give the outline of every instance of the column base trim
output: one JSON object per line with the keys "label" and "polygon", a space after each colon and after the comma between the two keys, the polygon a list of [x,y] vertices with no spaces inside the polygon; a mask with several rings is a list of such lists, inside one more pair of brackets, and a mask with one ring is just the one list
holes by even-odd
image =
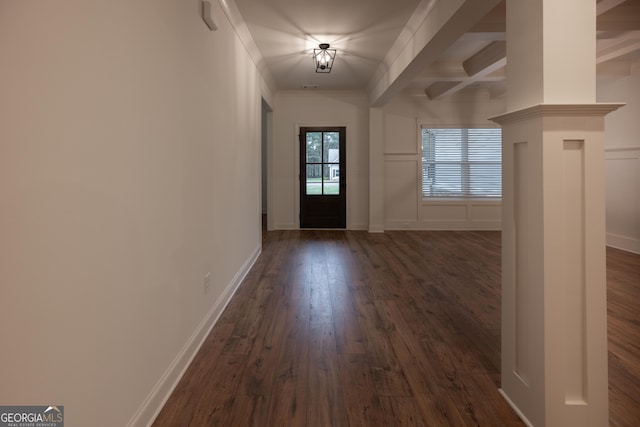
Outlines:
{"label": "column base trim", "polygon": [[501,387],[498,390],[499,392],[505,400],[516,413],[518,416],[523,422],[527,427],[534,427],[534,426],[526,417],[515,404],[508,396]]}

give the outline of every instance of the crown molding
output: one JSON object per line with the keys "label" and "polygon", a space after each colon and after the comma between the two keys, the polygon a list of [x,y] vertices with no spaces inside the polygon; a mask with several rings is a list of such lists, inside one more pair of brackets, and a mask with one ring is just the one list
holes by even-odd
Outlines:
{"label": "crown molding", "polygon": [[223,11],[239,39],[244,46],[249,55],[271,92],[275,92],[277,88],[273,77],[267,67],[264,58],[261,54],[234,0],[218,0]]}

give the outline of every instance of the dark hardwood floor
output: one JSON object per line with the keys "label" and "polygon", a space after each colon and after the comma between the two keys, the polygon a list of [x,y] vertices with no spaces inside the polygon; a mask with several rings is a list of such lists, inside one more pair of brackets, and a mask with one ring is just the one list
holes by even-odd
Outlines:
{"label": "dark hardwood floor", "polygon": [[612,248],[607,248],[607,294],[608,318],[610,427],[631,427],[640,426],[640,255],[627,252]]}
{"label": "dark hardwood floor", "polygon": [[[498,392],[500,364],[500,232],[387,232],[379,235],[356,231],[309,231],[276,231],[265,233],[263,252],[223,314],[154,423],[155,427],[170,426],[438,426],[524,426]],[[640,256],[608,249],[611,426],[640,426]]]}

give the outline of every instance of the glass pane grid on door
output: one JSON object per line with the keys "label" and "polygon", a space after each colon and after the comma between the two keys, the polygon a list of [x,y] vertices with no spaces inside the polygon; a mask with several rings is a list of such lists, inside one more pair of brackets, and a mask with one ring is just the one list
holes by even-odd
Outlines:
{"label": "glass pane grid on door", "polygon": [[338,229],[346,227],[346,182],[347,176],[346,157],[346,127],[301,127],[299,136],[300,150],[300,228],[334,228]]}
{"label": "glass pane grid on door", "polygon": [[340,137],[339,132],[306,132],[306,195],[340,195],[340,182],[341,178],[340,171]]}

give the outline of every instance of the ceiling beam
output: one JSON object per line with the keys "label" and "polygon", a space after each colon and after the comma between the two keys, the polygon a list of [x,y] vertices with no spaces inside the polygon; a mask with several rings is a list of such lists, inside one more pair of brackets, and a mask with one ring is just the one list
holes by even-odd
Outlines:
{"label": "ceiling beam", "polygon": [[632,74],[633,64],[629,61],[610,61],[598,64],[597,65],[597,78],[618,78],[630,76]]}
{"label": "ceiling beam", "polygon": [[485,79],[490,74],[506,66],[506,41],[494,41],[489,44],[463,62],[463,68],[467,74],[468,78],[462,80],[452,81],[439,81],[434,83],[425,89],[425,93],[430,100],[441,98],[454,94],[474,82]]}
{"label": "ceiling beam", "polygon": [[434,100],[448,93],[452,89],[456,87],[462,83],[462,81],[440,81],[434,83],[424,90],[425,94],[430,100]]}
{"label": "ceiling beam", "polygon": [[506,33],[506,0],[503,0],[476,24],[468,31],[471,33],[499,32]]}
{"label": "ceiling beam", "polygon": [[628,0],[598,0],[596,7],[597,9],[597,15],[603,14],[609,10],[614,8]]}
{"label": "ceiling beam", "polygon": [[[476,24],[468,31],[473,33],[478,32],[506,32],[506,1],[502,1]],[[610,10],[615,8],[628,1],[629,0],[598,0],[596,8],[597,8],[597,15],[601,15]]]}
{"label": "ceiling beam", "polygon": [[[373,106],[380,106],[408,85],[412,79],[433,63],[433,59],[439,57],[447,47],[466,32],[476,31],[480,32],[500,30],[505,12],[505,2],[500,0],[423,0],[423,4],[428,4],[427,12],[419,24],[408,25],[413,32],[411,37],[403,39],[404,45],[400,52],[387,57],[372,80],[373,84],[370,90],[370,101]],[[506,43],[495,41],[463,62],[463,66],[469,79],[440,79],[425,89],[425,94],[431,99],[441,98],[460,90],[473,82],[481,80],[506,65]],[[640,15],[637,11],[640,0],[600,0],[597,5],[598,29],[602,31],[613,30],[615,25],[621,22],[626,31],[640,29]],[[629,41],[622,45],[617,45],[599,53],[598,63],[603,62],[636,49],[636,44]]]}
{"label": "ceiling beam", "polygon": [[602,63],[606,61],[614,60],[619,57],[635,51],[640,51],[640,39],[632,39],[624,39],[614,45],[611,46],[598,52],[596,58],[596,64]]}
{"label": "ceiling beam", "polygon": [[[462,63],[463,67],[469,78],[465,79],[456,78],[452,80],[440,79],[423,90],[430,100],[440,99],[455,93],[475,82],[484,79],[490,74],[506,65],[506,40],[492,42]],[[625,22],[634,22],[634,16],[640,16],[634,13],[630,13],[629,7],[635,7],[631,4],[626,4],[621,8],[612,11],[609,15],[615,14],[612,19],[603,13],[615,8],[628,0],[600,0],[597,12],[599,16],[598,21],[606,23],[600,27],[606,26],[608,21],[620,19],[616,18],[619,14],[619,10],[624,8],[631,17],[624,18]],[[598,63],[606,61],[633,51],[637,49],[636,41],[629,41],[610,47],[604,52],[599,52]],[[501,2],[484,18],[474,27],[476,31],[482,31],[485,25],[487,30],[499,28],[488,24],[489,22],[498,23],[505,12],[505,2]],[[631,2],[636,2],[640,4],[640,0],[629,0]]]}
{"label": "ceiling beam", "polygon": [[[620,2],[619,0],[603,0],[598,5],[597,31],[617,31],[619,32],[640,30],[640,0],[628,0]],[[600,4],[606,3],[606,6],[615,6],[605,10],[601,12]]]}
{"label": "ceiling beam", "polygon": [[480,73],[489,74],[485,72],[488,68],[492,72],[506,64],[506,41],[494,41],[463,62],[463,67],[469,76],[473,76]]}
{"label": "ceiling beam", "polygon": [[432,0],[427,15],[417,27],[406,44],[398,50],[392,49],[374,75],[369,93],[371,106],[383,106],[388,100],[402,91],[417,76],[436,59],[454,42],[499,4],[501,0]]}

